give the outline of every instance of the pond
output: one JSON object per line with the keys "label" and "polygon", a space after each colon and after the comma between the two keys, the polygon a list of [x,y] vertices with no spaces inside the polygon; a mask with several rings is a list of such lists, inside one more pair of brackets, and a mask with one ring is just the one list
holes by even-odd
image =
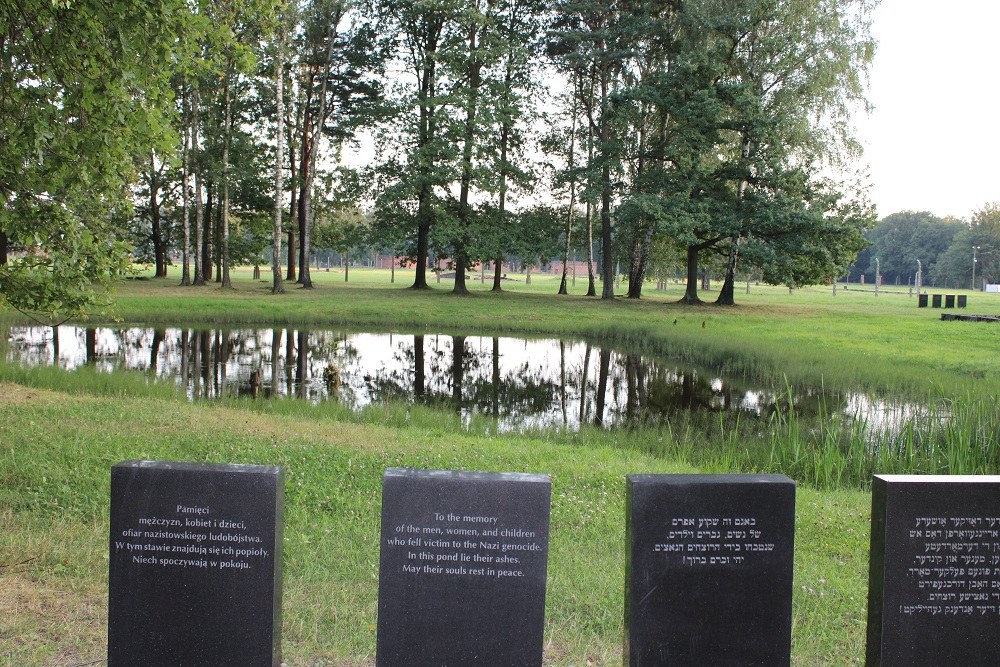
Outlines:
{"label": "pond", "polygon": [[421,403],[455,411],[466,420],[478,415],[495,418],[500,432],[548,427],[575,430],[585,423],[609,428],[663,423],[682,415],[722,414],[729,419],[766,423],[775,412],[789,410],[789,396],[799,419],[842,416],[866,421],[870,429],[893,431],[922,408],[903,401],[892,401],[858,391],[836,392],[817,387],[796,387],[790,392],[784,384],[682,364],[674,360],[641,355],[581,340],[390,333],[361,333],[280,328],[207,329],[176,327],[12,327],[0,333],[6,340],[6,361],[26,366],[56,366],[68,370],[90,365],[102,372],[134,371],[181,386],[191,400],[241,396],[260,398],[295,398],[315,402],[336,400],[356,410],[389,402]]}

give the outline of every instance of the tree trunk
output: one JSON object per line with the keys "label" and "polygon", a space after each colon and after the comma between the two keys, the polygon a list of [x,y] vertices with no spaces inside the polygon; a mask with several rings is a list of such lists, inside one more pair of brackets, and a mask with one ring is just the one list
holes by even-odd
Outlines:
{"label": "tree trunk", "polygon": [[694,304],[701,304],[702,302],[698,295],[698,262],[699,246],[692,245],[687,247],[687,271],[686,288],[685,293],[681,300],[681,303]]}
{"label": "tree trunk", "polygon": [[570,202],[571,201],[566,228],[566,238],[565,247],[563,255],[563,266],[560,284],[557,294],[561,295],[568,295],[568,277],[569,253],[571,244],[572,226],[572,209],[573,195],[571,194]]}
{"label": "tree trunk", "polygon": [[304,222],[300,230],[300,256],[299,279],[297,282],[304,288],[309,289],[313,288],[310,272],[310,268],[306,252],[308,251],[309,239],[309,233],[312,222],[311,206],[312,170],[310,170],[310,174],[308,180],[308,184],[305,189],[304,193],[302,206],[304,210],[304,214],[302,218]]}
{"label": "tree trunk", "polygon": [[[476,135],[475,128],[478,98],[483,63],[479,58],[477,39],[482,37],[479,33],[480,27],[474,21],[469,29],[468,38],[469,55],[468,84],[468,94],[463,142],[462,171],[460,186],[459,215],[460,232],[458,241],[455,246],[456,275],[453,290],[453,294],[468,294],[466,283],[466,270],[468,262],[468,249],[470,229],[472,224],[469,197],[472,185],[473,163],[473,151]],[[504,168],[501,164],[501,217],[503,213],[503,202],[505,182]],[[502,159],[505,159],[506,145],[501,145]]]}
{"label": "tree trunk", "polygon": [[[415,63],[418,85],[419,125],[417,143],[417,151],[427,151],[433,142],[436,132],[435,108],[433,101],[436,94],[436,83],[437,45],[441,35],[442,24],[436,24],[433,29],[429,29],[422,44],[422,51],[419,62]],[[435,167],[433,155],[428,155],[429,160],[424,173],[424,180],[418,192],[418,207],[417,250],[415,260],[415,278],[412,289],[429,289],[426,277],[429,253],[429,236],[433,217],[432,208],[432,190],[427,178]]]}
{"label": "tree trunk", "polygon": [[311,279],[309,262],[311,230],[313,224],[312,197],[317,160],[323,129],[327,120],[328,108],[326,96],[333,52],[336,42],[335,30],[340,20],[340,13],[336,12],[335,16],[331,16],[327,23],[327,50],[320,90],[320,101],[315,126],[311,128],[309,140],[302,143],[308,146],[309,157],[308,164],[308,173],[304,179],[305,183],[303,203],[304,204],[303,227],[300,231],[301,245],[300,278],[302,288],[310,289],[314,287]]}
{"label": "tree trunk", "polygon": [[200,249],[203,274],[203,284],[210,282],[213,276],[213,271],[212,254],[211,250],[213,234],[213,219],[215,207],[215,199],[214,184],[210,181],[206,183],[206,202],[204,218],[204,233],[202,239],[202,244]]}
{"label": "tree trunk", "polygon": [[592,206],[589,201],[586,206],[586,221],[588,233],[588,257],[587,261],[588,267],[588,290],[585,296],[596,296],[596,290],[594,266],[593,247],[593,225]]}
{"label": "tree trunk", "polygon": [[609,65],[606,58],[602,61],[601,70],[601,102],[602,106],[600,128],[600,135],[602,159],[601,182],[601,220],[602,276],[603,282],[602,299],[614,299],[612,240],[610,208],[612,193],[609,150],[610,137]]}
{"label": "tree trunk", "polygon": [[[303,274],[306,268],[307,260],[305,254],[305,232],[307,225],[306,215],[308,209],[311,204],[311,198],[307,192],[307,187],[304,180],[299,192],[298,215],[296,222],[298,234],[298,239],[297,274],[295,282],[301,285],[303,280]],[[303,178],[307,180],[310,175],[309,163],[303,165],[299,175]]]}
{"label": "tree trunk", "polygon": [[415,263],[415,279],[412,289],[429,289],[426,276],[429,246],[430,216],[429,207],[430,189],[422,186],[418,199],[418,212],[417,249]]}
{"label": "tree trunk", "polygon": [[187,90],[182,94],[182,116],[183,120],[182,143],[182,214],[183,236],[182,259],[182,271],[181,286],[187,286],[191,285],[190,260],[190,227],[189,204],[189,143],[190,121],[188,114]]}
{"label": "tree trunk", "polygon": [[494,261],[493,282],[493,287],[492,291],[501,293],[502,289],[500,286],[503,278],[502,269],[504,258],[501,252],[498,254]]}
{"label": "tree trunk", "polygon": [[224,207],[223,204],[223,194],[221,191],[217,198],[213,233],[214,241],[214,248],[210,248],[215,266],[215,283],[222,283],[222,251]]}
{"label": "tree trunk", "polygon": [[648,263],[649,251],[654,231],[654,224],[649,221],[636,249],[638,255],[633,257],[633,266],[630,272],[628,298],[640,299],[642,287],[645,279],[645,273]]}
{"label": "tree trunk", "polygon": [[738,258],[739,244],[739,237],[731,239],[731,244],[724,281],[719,295],[716,300],[716,305],[725,305],[730,306],[735,305],[735,277]]}
{"label": "tree trunk", "polygon": [[461,248],[456,248],[456,252],[459,256],[455,258],[455,279],[453,290],[453,294],[464,295],[470,294],[466,284],[466,263],[464,257],[465,250]]}
{"label": "tree trunk", "polygon": [[301,286],[303,275],[303,268],[306,263],[304,245],[307,205],[306,201],[308,184],[311,176],[311,150],[313,146],[311,134],[313,130],[312,97],[314,78],[313,70],[309,69],[309,74],[305,81],[304,90],[305,99],[302,105],[302,119],[301,128],[302,138],[300,151],[297,216],[294,222],[297,227],[298,240],[297,271],[294,281]]}
{"label": "tree trunk", "polygon": [[[735,277],[738,261],[739,247],[743,232],[742,230],[732,236],[730,249],[723,284],[719,295],[716,300],[716,305],[735,305]],[[741,148],[741,156],[744,163],[748,161],[753,148],[753,144],[749,132],[745,130],[742,135]],[[738,185],[737,200],[742,204],[748,184],[747,178],[742,178]]]}
{"label": "tree trunk", "polygon": [[[500,146],[499,214],[503,225],[506,208],[508,162],[508,152],[510,141],[512,119],[509,114],[504,113],[501,125]],[[505,108],[510,106],[515,72],[514,63],[514,55],[509,50],[506,57],[502,102]],[[498,293],[502,291],[501,287],[503,255],[502,244],[498,244],[494,272],[492,291]]]}
{"label": "tree trunk", "polygon": [[0,266],[4,266],[8,263],[9,243],[7,235],[4,232],[0,231]]}
{"label": "tree trunk", "polygon": [[276,112],[275,118],[277,119],[274,184],[274,216],[272,246],[272,294],[280,294],[285,292],[281,271],[280,256],[281,252],[282,216],[283,170],[284,129],[282,125],[284,121],[284,51],[285,29],[284,16],[279,11],[279,29],[275,70]]}
{"label": "tree trunk", "polygon": [[221,287],[230,290],[232,286],[229,269],[229,210],[230,206],[229,193],[229,153],[230,149],[232,116],[231,111],[231,76],[227,75],[225,90],[225,105],[224,130],[222,186],[222,203],[221,216],[222,220],[220,256],[221,262]]}
{"label": "tree trunk", "polygon": [[577,96],[573,94],[573,101],[570,140],[567,167],[571,174],[570,187],[570,196],[565,231],[565,242],[563,256],[563,268],[558,295],[568,295],[567,281],[568,267],[572,236],[573,211],[575,205],[576,177],[573,171],[575,167],[575,138],[576,140],[578,114],[577,109]]}
{"label": "tree trunk", "polygon": [[204,213],[202,189],[202,175],[199,140],[200,110],[200,96],[196,86],[193,91],[192,108],[193,119],[192,128],[192,149],[194,160],[195,194],[195,228],[196,226],[194,261],[194,285],[205,285],[205,280],[202,247],[204,235]]}
{"label": "tree trunk", "polygon": [[[596,296],[596,291],[593,250],[593,209],[592,202],[588,201],[586,204],[586,219],[588,243],[587,248],[588,280],[588,290],[585,296]],[[593,124],[592,119],[588,126],[588,165],[593,164],[594,158]],[[592,116],[593,98],[593,82],[591,77],[589,97],[588,97],[590,106],[588,112]]]}
{"label": "tree trunk", "polygon": [[166,250],[164,241],[158,196],[160,188],[160,174],[156,168],[154,151],[150,150],[149,155],[150,159],[149,168],[149,199],[151,230],[151,240],[153,245],[155,269],[154,278],[165,278],[167,273],[166,262]]}
{"label": "tree trunk", "polygon": [[300,190],[297,186],[296,176],[301,173],[296,170],[296,162],[298,158],[291,149],[289,151],[292,155],[290,169],[291,178],[289,213],[290,222],[288,228],[286,281],[293,282],[297,279],[297,260],[298,256],[297,243],[297,231],[299,223],[299,210]]}
{"label": "tree trunk", "polygon": [[290,223],[288,227],[287,258],[287,265],[286,280],[293,283],[296,279],[297,254],[296,239],[296,231],[298,223],[298,192],[293,186],[291,194],[292,202],[290,205]]}

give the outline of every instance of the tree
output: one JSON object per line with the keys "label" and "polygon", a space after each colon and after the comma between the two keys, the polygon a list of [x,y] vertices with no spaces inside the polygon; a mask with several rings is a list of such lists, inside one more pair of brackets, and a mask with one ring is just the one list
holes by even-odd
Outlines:
{"label": "tree", "polygon": [[556,4],[556,18],[549,33],[549,52],[565,71],[583,72],[589,85],[582,85],[578,92],[594,141],[595,151],[588,161],[588,169],[594,173],[600,208],[603,299],[614,299],[612,232],[612,202],[614,195],[614,176],[621,168],[618,137],[614,131],[615,111],[612,100],[620,85],[620,79],[624,65],[634,54],[633,29],[643,20],[641,16],[629,12],[618,3],[604,0],[565,0]]}
{"label": "tree", "polygon": [[954,218],[940,218],[928,212],[901,211],[887,216],[865,235],[871,245],[863,259],[859,254],[859,269],[874,279],[876,256],[879,260],[881,273],[884,281],[906,283],[917,271],[919,259],[923,268],[923,283],[933,285],[937,274],[936,265],[940,257],[949,248],[957,233],[968,226]]}
{"label": "tree", "polygon": [[348,282],[351,253],[367,246],[372,239],[371,226],[371,218],[358,209],[357,204],[367,185],[357,171],[342,167],[325,177],[317,189],[315,228],[315,247],[333,250],[341,255],[344,261],[345,273],[345,282]]}
{"label": "tree", "polygon": [[272,235],[272,294],[281,294],[285,292],[281,271],[282,205],[283,188],[284,130],[284,92],[286,36],[286,6],[282,6],[278,13],[278,29],[274,70],[276,111],[274,178],[274,205]]}
{"label": "tree", "polygon": [[176,54],[176,37],[185,30],[188,12],[179,0],[162,0],[151,3],[109,3],[92,0],[26,0],[0,7],[0,133],[5,138],[0,144],[0,231],[4,250],[14,248],[0,268],[0,299],[12,307],[38,317],[61,319],[80,315],[107,302],[104,289],[128,268],[128,247],[115,239],[115,226],[128,217],[131,205],[127,186],[136,179],[134,165],[153,149],[168,152],[175,138],[169,121],[171,111],[170,68]]}
{"label": "tree", "polygon": [[517,237],[511,248],[512,252],[523,260],[530,282],[530,267],[547,264],[549,260],[560,252],[560,240],[559,236],[564,220],[564,215],[559,209],[548,206],[535,206],[518,214]]}
{"label": "tree", "polygon": [[[845,120],[851,103],[863,102],[861,78],[874,50],[867,32],[868,5],[861,0],[845,3],[832,0],[758,0],[749,3],[730,0],[705,0],[658,7],[657,19],[632,30],[631,42],[642,56],[626,73],[620,115],[632,124],[623,152],[631,159],[631,186],[618,218],[631,233],[630,291],[639,289],[653,233],[669,234],[687,250],[687,287],[683,301],[698,304],[699,255],[709,250],[727,255],[724,284],[717,303],[732,304],[738,255],[752,238],[755,245],[774,243],[773,249],[791,253],[802,234],[783,227],[791,220],[822,220],[815,207],[822,202],[843,209],[842,197],[829,197],[829,184],[818,177],[820,162],[833,161],[855,149]],[[866,216],[841,218],[859,222]],[[861,198],[855,208],[865,208]],[[796,216],[806,209],[811,215]]]}
{"label": "tree", "polygon": [[871,206],[843,194],[839,184],[829,183],[825,187],[809,181],[804,192],[797,193],[793,190],[784,190],[787,201],[764,205],[754,202],[757,210],[766,211],[768,215],[780,214],[783,219],[767,221],[766,226],[781,229],[780,234],[748,236],[740,250],[746,265],[759,271],[762,280],[769,284],[783,284],[792,287],[816,283],[842,274],[867,242],[862,233],[874,224],[874,212]]}
{"label": "tree", "polygon": [[459,198],[456,219],[458,226],[453,237],[453,259],[455,266],[455,279],[453,292],[457,294],[467,294],[468,290],[465,283],[466,269],[471,259],[469,245],[471,241],[472,209],[469,199],[473,186],[473,176],[474,170],[473,155],[481,136],[477,123],[481,91],[483,84],[483,71],[494,57],[491,31],[493,21],[481,11],[480,0],[473,0],[467,11],[460,15],[459,19],[465,40],[464,49],[458,57],[452,59],[456,79],[461,82],[461,88],[453,93],[459,100],[464,114],[458,134],[462,145],[460,168]]}
{"label": "tree", "polygon": [[298,88],[296,129],[300,134],[296,141],[300,148],[298,183],[300,190],[298,205],[299,239],[299,281],[303,288],[312,288],[309,263],[313,216],[313,198],[322,140],[325,136],[337,146],[352,140],[357,128],[374,122],[382,113],[382,89],[377,77],[385,56],[383,49],[369,20],[353,3],[346,0],[313,0],[301,13],[301,38],[298,47],[299,58],[294,67],[300,74]]}
{"label": "tree", "polygon": [[453,143],[445,136],[449,101],[443,93],[441,60],[454,43],[455,26],[461,3],[456,0],[433,0],[417,3],[406,0],[379,0],[376,4],[383,34],[398,34],[395,55],[407,73],[398,83],[393,104],[398,112],[380,138],[380,149],[387,157],[378,168],[384,183],[376,202],[376,219],[379,225],[403,225],[409,236],[408,256],[415,262],[414,289],[427,289],[426,271],[431,243],[431,230],[444,216],[443,190],[453,181],[448,158],[454,155]]}
{"label": "tree", "polygon": [[512,187],[525,187],[532,181],[531,174],[518,166],[518,155],[523,154],[525,149],[524,132],[518,125],[532,119],[530,93],[539,87],[532,81],[532,69],[538,55],[535,44],[539,32],[544,3],[533,0],[510,0],[497,7],[498,72],[487,80],[488,92],[487,105],[493,116],[493,125],[498,136],[497,142],[491,146],[489,161],[495,164],[497,201],[497,228],[491,236],[496,240],[491,256],[494,263],[493,292],[500,292],[505,243],[512,230],[508,222],[508,198]]}
{"label": "tree", "polygon": [[[969,224],[956,233],[949,247],[940,257],[935,267],[936,285],[946,284],[955,287],[981,289],[981,284],[1000,282],[1000,203],[988,203],[974,213]],[[976,285],[973,287],[973,265],[975,265]]]}
{"label": "tree", "polygon": [[190,133],[191,123],[189,115],[188,91],[185,87],[181,89],[181,113],[180,117],[182,140],[182,178],[181,182],[182,202],[182,227],[183,231],[182,252],[182,271],[181,286],[191,286],[190,249],[190,163],[189,159],[190,151]]}
{"label": "tree", "polygon": [[163,214],[176,206],[175,197],[181,183],[170,170],[170,164],[159,159],[151,149],[140,173],[140,188],[137,193],[138,201],[133,218],[132,235],[133,256],[140,261],[152,261],[154,265],[154,278],[165,278],[167,274],[167,262],[172,230],[169,217]]}
{"label": "tree", "polygon": [[[834,206],[844,197],[831,194],[829,185],[814,176],[818,162],[859,152],[847,122],[852,105],[865,105],[863,79],[874,54],[874,43],[868,32],[870,6],[867,0],[784,0],[778,3],[769,0],[731,8],[736,29],[722,30],[732,45],[732,54],[720,90],[728,111],[724,129],[733,135],[738,149],[730,152],[734,160],[736,233],[729,236],[729,261],[723,288],[717,303],[732,305],[737,257],[742,240],[751,237],[770,241],[781,236],[779,246],[790,252],[801,235],[772,224],[774,216],[761,208],[765,204],[796,204],[799,198],[809,202],[809,210],[816,210],[822,201]],[[814,234],[825,230],[826,215],[844,224],[853,220],[863,224],[870,216],[838,216],[836,210],[816,211]],[[861,210],[865,205],[860,201],[846,208]],[[808,243],[799,248],[805,255],[812,254]],[[865,228],[840,231],[855,236]],[[834,236],[827,243],[838,243]]]}

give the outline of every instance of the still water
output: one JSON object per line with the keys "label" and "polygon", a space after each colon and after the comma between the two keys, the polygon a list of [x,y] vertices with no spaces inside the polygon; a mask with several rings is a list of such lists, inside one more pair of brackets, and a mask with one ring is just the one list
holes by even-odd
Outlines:
{"label": "still water", "polygon": [[[290,397],[316,402],[336,400],[357,410],[387,402],[423,403],[453,410],[466,420],[478,414],[495,418],[500,431],[553,427],[577,430],[583,423],[611,427],[667,422],[680,413],[720,413],[727,417],[766,423],[776,411],[788,409],[789,391],[784,385],[703,368],[694,368],[671,360],[630,353],[584,341],[433,334],[363,333],[275,328],[205,329],[172,327],[154,328],[91,328],[61,327],[12,327],[0,336],[6,339],[6,361],[27,366],[53,365],[69,371],[86,365],[108,373],[131,371],[180,385],[190,399],[242,396],[259,398]],[[913,404],[889,401],[859,392],[831,392],[818,387],[797,387],[791,396],[799,418],[824,416],[866,420],[870,428],[893,430],[916,412]]]}

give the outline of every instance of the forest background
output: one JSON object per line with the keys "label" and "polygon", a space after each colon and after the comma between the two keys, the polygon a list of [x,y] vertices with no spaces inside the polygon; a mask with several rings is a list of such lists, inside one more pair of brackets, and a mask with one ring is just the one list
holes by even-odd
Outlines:
{"label": "forest background", "polygon": [[[613,298],[613,275],[627,275],[629,297],[639,298],[646,276],[679,273],[687,278],[686,302],[698,302],[698,274],[712,271],[723,279],[719,303],[731,303],[738,271],[777,284],[806,284],[842,275],[866,243],[861,234],[876,222],[849,160],[857,151],[847,112],[864,101],[862,80],[875,48],[868,31],[870,3],[805,0],[745,4],[718,0],[681,3],[555,1],[309,2],[117,3],[37,1],[3,9],[1,122],[3,127],[0,228],[0,294],[17,310],[67,317],[95,306],[105,280],[123,275],[132,260],[149,260],[161,277],[172,260],[181,264],[183,284],[229,283],[233,263],[272,264],[273,291],[282,292],[285,280],[311,287],[310,260],[323,248],[345,257],[375,249],[417,267],[414,287],[425,287],[428,258],[446,258],[460,293],[470,266],[490,262],[498,290],[505,260],[533,266],[579,255],[590,268],[591,292]],[[363,168],[349,168],[341,156],[362,134],[375,138],[377,158]]]}

